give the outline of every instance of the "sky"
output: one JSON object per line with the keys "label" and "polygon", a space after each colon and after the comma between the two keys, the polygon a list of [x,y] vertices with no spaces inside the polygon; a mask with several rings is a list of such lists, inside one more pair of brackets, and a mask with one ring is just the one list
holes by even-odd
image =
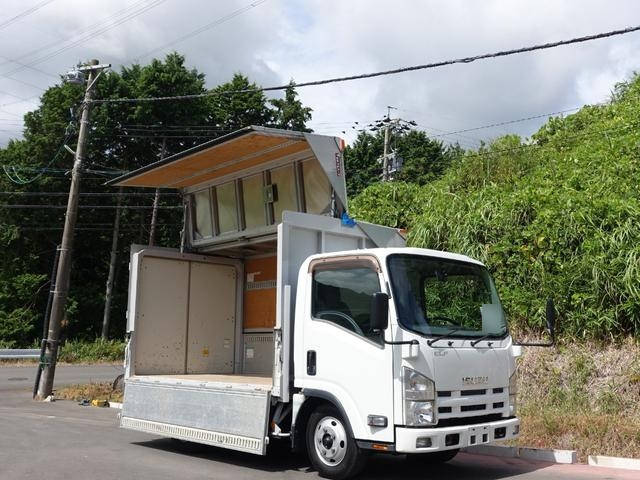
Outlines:
{"label": "sky", "polygon": [[[397,68],[571,38],[640,24],[640,2],[629,0],[439,0],[306,0],[3,0],[0,15],[0,146],[22,135],[22,114],[38,107],[40,95],[76,63],[95,58],[117,69],[137,61],[143,64],[174,50],[186,56],[187,65],[205,73],[209,88],[229,80],[238,71],[262,86],[280,85],[292,79],[298,82]],[[391,116],[414,121],[431,136],[470,148],[509,132],[529,136],[546,120],[545,115],[607,100],[615,83],[627,79],[640,66],[640,32],[603,40],[503,58],[323,86],[299,88],[300,99],[314,110],[310,126],[318,133],[334,135],[353,141],[359,127],[386,116],[388,106],[393,106]],[[541,115],[541,118],[456,134],[450,132]]]}

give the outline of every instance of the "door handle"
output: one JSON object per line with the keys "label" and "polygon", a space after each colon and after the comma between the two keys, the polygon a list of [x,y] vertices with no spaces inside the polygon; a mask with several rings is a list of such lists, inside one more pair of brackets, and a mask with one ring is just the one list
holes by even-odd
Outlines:
{"label": "door handle", "polygon": [[312,350],[308,350],[307,353],[307,375],[312,376],[316,375],[316,351]]}

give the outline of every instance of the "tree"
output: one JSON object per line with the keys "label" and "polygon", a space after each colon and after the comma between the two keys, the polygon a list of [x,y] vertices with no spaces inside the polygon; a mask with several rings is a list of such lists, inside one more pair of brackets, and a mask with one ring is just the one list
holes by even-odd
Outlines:
{"label": "tree", "polygon": [[[273,115],[272,111],[268,106],[266,96],[260,91],[251,91],[260,88],[254,83],[250,83],[247,77],[241,74],[235,74],[232,80],[213,89],[209,102],[210,112],[210,123],[227,133],[251,125],[267,125],[271,123]],[[248,91],[245,93],[230,93],[236,91]]]}
{"label": "tree", "polygon": [[382,167],[378,160],[383,152],[384,138],[383,134],[379,132],[375,135],[365,131],[360,132],[353,145],[348,145],[344,151],[344,159],[346,175],[347,190],[350,197],[354,197],[370,184],[380,181],[380,175],[382,171]]}
{"label": "tree", "polygon": [[[196,70],[187,68],[183,56],[173,52],[161,60],[155,59],[146,65],[133,65],[103,74],[97,81],[97,98],[151,97],[214,93],[202,98],[183,101],[97,104],[93,106],[89,139],[82,181],[82,191],[114,195],[107,197],[81,197],[80,205],[115,205],[117,189],[103,186],[108,179],[158,160],[163,138],[167,137],[167,154],[175,153],[247,125],[289,126],[302,129],[310,117],[310,110],[297,101],[294,86],[286,90],[284,99],[273,104],[261,92],[229,93],[238,90],[256,90],[258,86],[239,73],[231,81],[210,90],[205,87],[205,76]],[[51,265],[64,221],[64,209],[6,209],[1,204],[30,203],[64,207],[67,197],[47,195],[53,192],[67,192],[73,158],[62,145],[75,148],[77,118],[70,117],[70,109],[77,115],[83,94],[83,86],[61,83],[51,87],[42,95],[40,107],[25,115],[24,140],[11,140],[5,148],[0,148],[0,166],[6,167],[9,176],[0,170],[0,191],[21,192],[43,196],[0,196],[0,247],[5,252],[0,258],[0,343],[22,346],[31,343],[40,332]],[[68,337],[94,338],[100,329],[115,209],[80,208],[75,242],[70,294],[67,308],[66,333]],[[124,207],[144,207],[148,209],[125,209],[122,214],[120,239],[121,251],[128,251],[129,244],[147,242],[151,198],[125,195]],[[120,254],[116,269],[111,328],[112,337],[124,334],[127,293],[128,254]],[[156,238],[158,246],[178,246],[182,210],[161,210]],[[161,205],[176,206],[180,204],[179,196],[164,196]]]}
{"label": "tree", "polygon": [[306,122],[310,120],[312,116],[312,109],[308,107],[304,107],[301,101],[297,99],[298,94],[295,89],[295,84],[292,80],[285,91],[285,97],[281,99],[274,99],[270,100],[270,104],[276,108],[273,114],[272,125],[277,128],[310,132],[311,130],[306,127]]}
{"label": "tree", "polygon": [[[408,182],[423,185],[442,176],[454,159],[462,154],[462,149],[457,145],[444,146],[440,141],[430,139],[424,131],[411,130],[406,133],[399,133],[392,136],[391,143],[391,148],[404,162],[401,171],[395,176],[395,180]],[[382,166],[378,159],[383,155],[384,145],[384,134],[381,130],[374,134],[364,131],[359,134],[353,145],[346,147],[344,154],[348,193],[352,197],[360,193],[364,188],[373,183],[380,181]]]}
{"label": "tree", "polygon": [[397,137],[395,151],[404,161],[403,167],[395,179],[401,181],[411,182],[423,185],[441,177],[451,164],[453,158],[461,153],[459,145],[445,146],[439,141],[430,139],[424,131],[412,130],[407,133]]}

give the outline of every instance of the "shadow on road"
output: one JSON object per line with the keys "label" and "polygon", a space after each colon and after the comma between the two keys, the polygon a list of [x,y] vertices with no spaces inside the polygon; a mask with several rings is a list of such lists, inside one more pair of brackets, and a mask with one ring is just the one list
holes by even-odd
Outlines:
{"label": "shadow on road", "polygon": [[[520,459],[504,458],[460,453],[450,462],[438,465],[422,463],[419,458],[407,459],[405,455],[396,455],[374,454],[369,460],[365,469],[358,478],[367,479],[395,479],[401,474],[403,480],[423,479],[427,477],[438,478],[450,478],[458,480],[494,480],[528,473],[548,467],[551,463],[525,461]],[[182,454],[221,463],[240,466],[266,472],[284,472],[288,471],[313,472],[305,455],[288,453],[278,451],[262,456],[187,442],[183,442],[170,439],[157,439],[143,442],[134,442],[135,445]]]}

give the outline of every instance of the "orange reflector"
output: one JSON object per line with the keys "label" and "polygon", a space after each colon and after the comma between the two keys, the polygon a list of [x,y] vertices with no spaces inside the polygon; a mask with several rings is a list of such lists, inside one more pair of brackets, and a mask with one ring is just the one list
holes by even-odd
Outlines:
{"label": "orange reflector", "polygon": [[372,449],[377,450],[381,450],[385,451],[388,450],[388,446],[383,444],[374,444],[376,443],[372,444]]}

